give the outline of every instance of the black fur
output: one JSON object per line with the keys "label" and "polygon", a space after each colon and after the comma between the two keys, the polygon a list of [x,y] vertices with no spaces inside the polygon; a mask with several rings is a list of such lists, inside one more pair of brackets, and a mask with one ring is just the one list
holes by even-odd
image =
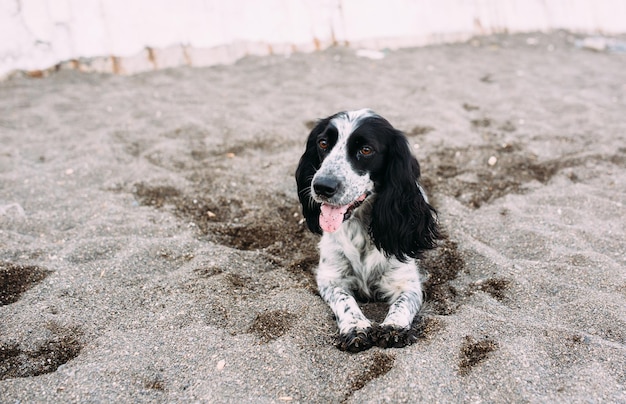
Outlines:
{"label": "black fur", "polygon": [[420,258],[424,251],[435,247],[437,239],[441,238],[436,219],[436,210],[428,204],[418,186],[420,171],[418,161],[412,156],[406,137],[400,132],[390,127],[383,138],[387,144],[386,163],[381,176],[374,176],[376,184],[376,198],[373,208],[370,229],[373,240],[377,248],[389,255],[394,255],[401,261],[406,261],[407,257]]}
{"label": "black fur", "polygon": [[309,135],[304,153],[301,157],[296,172],[296,179],[299,199],[302,206],[302,212],[308,227],[313,233],[322,234],[322,230],[319,225],[320,203],[314,201],[311,197],[310,192],[311,182],[314,175],[321,165],[321,159],[318,152],[317,145],[317,139],[318,135],[325,131],[333,115],[318,122]]}

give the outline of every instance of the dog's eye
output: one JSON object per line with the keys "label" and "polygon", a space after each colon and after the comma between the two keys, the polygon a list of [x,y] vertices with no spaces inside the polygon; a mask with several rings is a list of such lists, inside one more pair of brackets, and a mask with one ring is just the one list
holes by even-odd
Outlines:
{"label": "dog's eye", "polygon": [[372,147],[368,146],[363,146],[359,151],[361,155],[366,156],[372,155],[374,153],[374,149]]}
{"label": "dog's eye", "polygon": [[328,141],[326,139],[322,139],[318,141],[318,143],[319,147],[323,150],[327,150],[329,146]]}

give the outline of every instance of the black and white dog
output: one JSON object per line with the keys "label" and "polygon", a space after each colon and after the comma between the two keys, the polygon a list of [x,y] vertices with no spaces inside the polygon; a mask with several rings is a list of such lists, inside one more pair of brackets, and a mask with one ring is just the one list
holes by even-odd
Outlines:
{"label": "black and white dog", "polygon": [[[320,295],[335,313],[339,330],[339,348],[354,352],[367,349],[374,345],[385,347],[402,347],[414,341],[411,325],[424,300],[417,260],[425,250],[434,248],[440,236],[436,215],[419,183],[420,169],[417,161],[411,153],[406,137],[385,119],[370,110],[341,112],[319,121],[310,134],[296,173],[298,192],[305,219],[310,230],[322,235],[319,245],[320,261],[315,275]],[[391,305],[382,324],[374,324],[364,316],[355,299],[384,300]]]}

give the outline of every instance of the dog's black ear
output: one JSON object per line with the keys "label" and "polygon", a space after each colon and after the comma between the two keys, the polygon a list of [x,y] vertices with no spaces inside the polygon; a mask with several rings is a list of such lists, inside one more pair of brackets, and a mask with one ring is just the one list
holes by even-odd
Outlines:
{"label": "dog's black ear", "polygon": [[306,149],[301,157],[295,174],[297,185],[298,196],[302,207],[302,211],[308,227],[313,233],[322,234],[321,228],[319,224],[320,209],[321,205],[313,200],[311,196],[311,185],[312,179],[321,164],[320,157],[317,148],[317,136],[324,131],[328,125],[330,118],[326,118],[318,122],[309,135],[306,145]]}
{"label": "dog's black ear", "polygon": [[441,238],[436,216],[436,210],[429,205],[418,183],[420,175],[420,169],[417,161],[412,155],[406,138],[401,132],[394,129],[389,129],[386,167],[381,177],[377,179],[376,199],[374,203],[370,231],[376,247],[387,254],[396,256],[399,260],[405,262],[407,257],[420,258],[423,252],[436,246],[437,239]]}

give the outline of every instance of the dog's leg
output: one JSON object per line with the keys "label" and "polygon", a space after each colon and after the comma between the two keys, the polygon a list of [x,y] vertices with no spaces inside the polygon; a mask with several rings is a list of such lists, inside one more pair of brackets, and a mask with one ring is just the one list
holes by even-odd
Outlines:
{"label": "dog's leg", "polygon": [[395,261],[389,271],[381,277],[380,290],[390,303],[390,308],[384,320],[379,326],[375,333],[377,344],[382,347],[401,347],[413,343],[417,338],[416,334],[410,327],[423,302],[423,295],[421,281],[417,267],[414,262],[403,264]]}
{"label": "dog's leg", "polygon": [[[338,347],[343,350],[354,352],[365,350],[369,348],[373,345],[373,341],[371,337],[372,329],[372,324],[363,314],[356,301],[346,284],[345,278],[342,274],[342,269],[348,270],[335,262],[329,266],[323,258],[318,269],[316,278],[320,295],[330,307],[335,315],[339,331],[339,340]],[[343,265],[349,265],[347,262]]]}

